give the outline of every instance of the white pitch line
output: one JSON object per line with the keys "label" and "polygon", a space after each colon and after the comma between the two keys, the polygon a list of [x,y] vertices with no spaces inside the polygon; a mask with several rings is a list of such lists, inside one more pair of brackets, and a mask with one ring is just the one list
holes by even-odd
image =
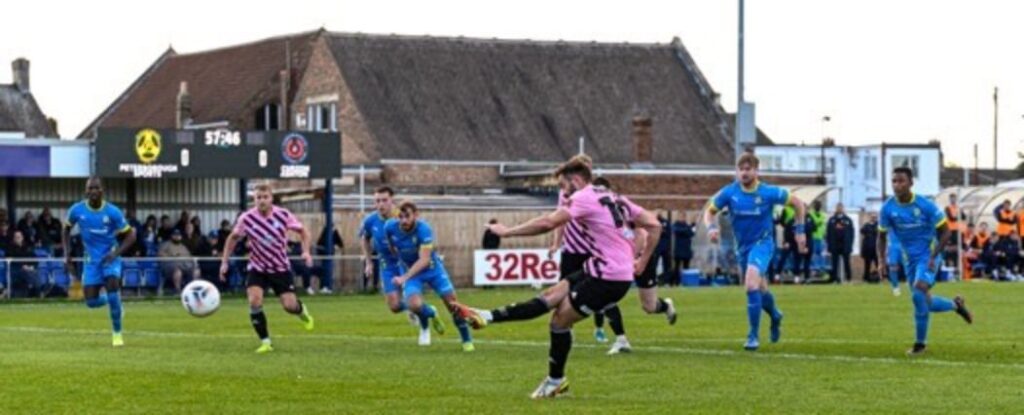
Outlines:
{"label": "white pitch line", "polygon": [[[799,353],[750,352],[735,350],[693,348],[688,347],[642,346],[633,351],[637,353],[652,352],[659,353],[725,357],[746,357],[771,360],[776,359],[812,361],[827,361],[847,363],[896,365],[900,364],[942,367],[981,367],[1012,370],[1024,370],[1024,364],[947,360],[923,358],[902,358],[835,355],[818,355]],[[302,334],[289,336],[279,335],[275,337],[307,338],[369,342],[412,343],[413,337],[362,336],[339,334]],[[106,330],[66,329],[30,326],[0,327],[0,331],[30,333],[43,333],[97,335],[110,334]],[[252,335],[230,334],[215,334],[153,331],[130,331],[125,334],[153,337],[177,337],[230,338],[251,339]],[[545,342],[514,340],[502,340],[474,339],[476,344],[516,347],[546,348],[550,345]],[[573,348],[594,349],[603,349],[607,346],[592,344],[574,344]],[[454,343],[458,340],[437,339],[445,343]]]}

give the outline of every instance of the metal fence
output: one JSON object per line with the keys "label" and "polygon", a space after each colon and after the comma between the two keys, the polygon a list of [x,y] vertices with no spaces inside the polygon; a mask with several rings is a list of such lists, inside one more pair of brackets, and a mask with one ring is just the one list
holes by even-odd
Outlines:
{"label": "metal fence", "polygon": [[[224,281],[219,280],[219,270],[222,257],[123,257],[122,262],[121,283],[123,292],[128,294],[164,296],[165,288],[170,280],[168,273],[174,265],[188,264],[183,269],[199,270],[199,278],[210,281],[231,292],[244,291],[247,257],[229,257],[230,270]],[[24,297],[63,297],[69,294],[75,281],[81,281],[82,264],[85,258],[72,258],[77,273],[69,273],[62,258],[47,257],[43,258],[0,258],[0,275],[2,279],[3,298],[9,299],[24,292]],[[314,265],[307,274],[318,279],[306,279],[306,270],[300,256],[291,256],[296,286],[307,290],[309,282],[319,280],[319,287],[330,286],[336,292],[347,292],[374,291],[379,283],[371,276],[364,276],[362,272],[352,273],[344,270],[361,269],[362,255],[315,256]],[[324,268],[329,263],[331,268],[329,284],[323,284]],[[182,286],[190,281],[194,275],[183,275]]]}

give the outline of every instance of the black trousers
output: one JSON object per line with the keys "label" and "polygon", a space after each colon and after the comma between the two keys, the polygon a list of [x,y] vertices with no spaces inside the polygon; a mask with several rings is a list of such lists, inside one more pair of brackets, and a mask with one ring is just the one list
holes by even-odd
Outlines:
{"label": "black trousers", "polygon": [[839,262],[842,261],[843,265],[844,276],[846,280],[850,280],[852,277],[852,273],[849,254],[845,253],[832,253],[832,268],[831,266],[832,273],[830,282],[835,283],[841,282],[839,275]]}
{"label": "black trousers", "polygon": [[863,280],[866,282],[874,282],[871,271],[872,267],[879,265],[877,255],[861,255],[864,265]]}

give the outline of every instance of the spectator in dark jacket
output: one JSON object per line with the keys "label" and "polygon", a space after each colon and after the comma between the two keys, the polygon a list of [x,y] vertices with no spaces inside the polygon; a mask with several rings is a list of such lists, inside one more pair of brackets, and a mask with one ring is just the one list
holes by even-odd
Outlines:
{"label": "spectator in dark jacket", "polygon": [[5,221],[0,221],[0,251],[4,251],[4,254],[10,248],[11,242],[11,230],[9,224]]}
{"label": "spectator in dark jacket", "polygon": [[[695,225],[687,221],[687,217],[684,215],[681,220],[676,221],[672,226],[672,232],[675,239],[675,245],[673,255],[675,261],[674,272],[677,277],[682,269],[689,269],[693,255],[692,242],[695,235]],[[679,283],[678,278],[674,278],[674,285]]]}
{"label": "spectator in dark jacket", "polygon": [[672,269],[671,254],[671,226],[664,214],[658,213],[657,218],[662,227],[662,231],[660,235],[656,249],[650,260],[652,262],[660,260],[662,272],[658,277],[661,284],[665,284],[672,279],[670,274]]}
{"label": "spectator in dark jacket", "polygon": [[159,246],[171,239],[172,233],[175,228],[168,215],[162,215],[160,219],[160,227],[157,234],[157,240]]}
{"label": "spectator in dark jacket", "polygon": [[24,217],[17,222],[16,230],[22,233],[26,245],[33,248],[37,243],[39,239],[37,233],[36,221],[33,214],[30,212],[25,212]]}
{"label": "spectator in dark jacket", "polygon": [[993,245],[992,252],[994,269],[992,274],[994,279],[1009,281],[1016,281],[1017,277],[1014,270],[1019,256],[1020,247],[1019,238],[1014,238],[1015,234],[1011,233],[1011,236],[1006,237],[996,236],[997,241]]}
{"label": "spectator in dark jacket", "polygon": [[[786,206],[778,221],[783,227],[783,241],[782,254],[777,265],[776,275],[781,274],[789,258],[793,257],[793,273],[803,273],[803,282],[810,282],[810,267],[813,250],[807,249],[807,253],[800,253],[795,237],[794,227],[795,217],[795,211],[792,207]],[[807,235],[813,234],[815,227],[815,222],[808,214],[805,218],[805,231]]]}
{"label": "spectator in dark jacket", "polygon": [[[320,294],[333,294],[334,276],[333,268],[329,273],[326,268],[326,264],[321,263]],[[324,227],[317,241],[316,250],[318,255],[328,255],[327,244],[327,232],[328,228]],[[332,243],[336,249],[332,251],[331,255],[336,255],[341,254],[344,247],[344,241],[335,227],[332,234]]]}
{"label": "spectator in dark jacket", "polygon": [[53,217],[49,208],[44,208],[40,215],[37,225],[37,232],[41,246],[49,250],[61,245],[61,236],[62,230],[61,225],[61,221]]}
{"label": "spectator in dark jacket", "polygon": [[[500,236],[492,232],[489,227],[485,231],[482,241],[482,248],[486,250],[493,250],[500,249],[501,240]],[[498,223],[498,221],[496,218],[492,218],[489,222],[490,225],[494,225]]]}
{"label": "spectator in dark jacket", "polygon": [[232,221],[225,219],[220,222],[220,227],[217,231],[217,240],[216,249],[221,252],[223,251],[227,237],[231,234],[232,230]]}
{"label": "spectator in dark jacket", "polygon": [[[12,292],[16,294],[23,294],[28,297],[36,297],[39,293],[37,263],[33,262],[19,262],[11,264],[12,276]],[[12,258],[29,259],[36,258],[33,247],[29,246],[21,231],[15,231],[10,245],[6,253],[7,257]]]}
{"label": "spectator in dark jacket", "polygon": [[863,278],[865,282],[877,282],[872,271],[879,264],[876,249],[878,226],[877,215],[872,214],[866,223],[861,227],[860,232],[861,239],[860,254],[864,264],[864,269]]}
{"label": "spectator in dark jacket", "polygon": [[832,257],[831,282],[838,283],[842,281],[839,277],[839,262],[841,261],[843,265],[843,275],[847,281],[852,278],[851,266],[849,257],[852,251],[852,246],[854,239],[854,229],[852,220],[845,213],[842,203],[838,203],[836,206],[835,214],[828,220],[826,235],[827,247]]}

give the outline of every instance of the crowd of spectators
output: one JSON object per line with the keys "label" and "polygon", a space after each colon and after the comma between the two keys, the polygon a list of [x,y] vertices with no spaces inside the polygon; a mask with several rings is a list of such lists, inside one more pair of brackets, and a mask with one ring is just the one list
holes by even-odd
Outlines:
{"label": "crowd of spectators", "polygon": [[[155,287],[160,293],[165,289],[177,293],[188,282],[197,279],[206,279],[218,285],[221,290],[238,288],[229,285],[231,281],[221,281],[219,274],[220,262],[226,240],[232,230],[233,222],[225,218],[217,227],[205,232],[200,218],[183,209],[175,221],[168,215],[149,215],[141,223],[132,212],[126,212],[126,221],[136,231],[136,243],[125,252],[124,257],[139,260],[146,258],[161,258],[156,262],[160,275],[160,287]],[[8,220],[6,211],[0,208],[0,258],[42,259],[63,257],[62,221],[53,216],[49,208],[43,208],[37,218],[32,211],[27,211],[12,227]],[[54,289],[66,296],[63,287],[47,286],[39,279],[39,261],[12,262],[10,287],[5,286],[0,274],[0,293],[8,288],[15,297],[35,297],[54,293]],[[313,286],[320,286],[320,293],[333,293],[333,280],[323,277],[323,267],[306,268],[301,261],[293,261],[295,273],[303,278],[307,293],[314,294]],[[84,251],[76,228],[71,232],[69,243],[72,258],[81,258]],[[325,236],[322,232],[316,246],[316,254],[326,254]],[[238,243],[232,257],[245,257],[247,253],[246,243]],[[244,272],[245,261],[232,262],[233,272]],[[334,245],[340,249],[344,246],[340,235],[334,230]],[[291,248],[298,256],[299,244]]]}

